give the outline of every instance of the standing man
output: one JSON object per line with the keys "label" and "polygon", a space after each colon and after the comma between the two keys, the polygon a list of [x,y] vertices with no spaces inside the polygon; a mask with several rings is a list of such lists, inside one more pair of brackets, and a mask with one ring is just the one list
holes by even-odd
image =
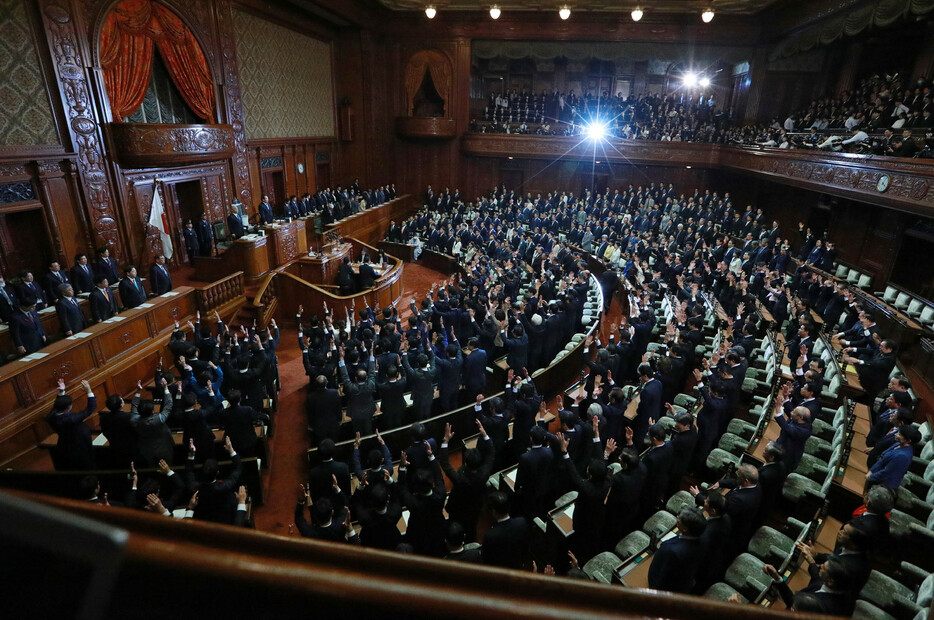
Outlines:
{"label": "standing man", "polygon": [[106,277],[110,283],[115,283],[119,281],[119,272],[116,261],[110,257],[110,253],[108,247],[101,247],[98,251],[98,260],[94,267],[94,275]]}
{"label": "standing man", "polygon": [[153,295],[161,295],[172,290],[173,285],[171,276],[166,266],[166,259],[164,254],[159,254],[155,256],[155,261],[150,270],[150,286]]}
{"label": "standing man", "polygon": [[211,256],[212,252],[214,236],[211,224],[207,219],[207,213],[203,213],[196,232],[200,248],[200,256]]}
{"label": "standing man", "polygon": [[15,293],[12,287],[6,284],[4,277],[0,273],[0,322],[9,323],[17,306],[16,297]]}
{"label": "standing man", "polygon": [[200,255],[200,243],[197,232],[194,228],[191,220],[187,220],[186,227],[183,232],[184,240],[187,254],[190,262],[193,264],[193,258]]}
{"label": "standing man", "polygon": [[258,207],[258,213],[260,220],[260,225],[273,224],[274,218],[271,206],[269,203],[268,195],[262,195],[262,201]]}
{"label": "standing man", "polygon": [[86,327],[87,323],[84,313],[74,296],[74,288],[69,284],[61,284],[59,294],[60,298],[56,305],[56,310],[65,336],[69,337],[81,331]]}
{"label": "standing man", "polygon": [[96,398],[87,381],[80,381],[86,393],[87,405],[83,411],[77,413],[72,410],[73,398],[65,393],[65,382],[59,378],[58,383],[59,393],[54,402],[52,411],[44,418],[58,435],[58,442],[55,450],[56,460],[55,465],[57,470],[94,470],[94,464],[92,440],[90,428],[83,421],[96,410]]}
{"label": "standing man", "polygon": [[57,302],[60,298],[59,288],[61,284],[69,283],[68,275],[61,268],[59,262],[55,261],[50,264],[49,272],[45,274],[44,281],[46,297],[49,304]]}
{"label": "standing man", "polygon": [[109,283],[106,277],[101,276],[96,279],[96,287],[91,293],[89,298],[92,319],[96,324],[112,317],[116,314],[117,310],[116,303],[113,293],[109,290]]}
{"label": "standing man", "polygon": [[36,311],[36,303],[33,297],[25,297],[20,300],[18,309],[13,313],[10,323],[10,331],[12,339],[18,353],[27,354],[37,351],[48,342],[40,319]]}
{"label": "standing man", "polygon": [[77,254],[75,257],[75,263],[71,270],[71,281],[76,292],[81,293],[90,293],[94,288],[94,273],[88,263],[88,259],[86,254]]}
{"label": "standing man", "polygon": [[237,209],[232,207],[230,213],[227,218],[228,233],[232,238],[236,239],[243,236],[244,230],[241,217]]}
{"label": "standing man", "polygon": [[131,309],[139,306],[146,302],[146,292],[140,279],[137,275],[136,267],[131,265],[127,269],[125,273],[125,277],[120,281],[118,289],[124,309]]}

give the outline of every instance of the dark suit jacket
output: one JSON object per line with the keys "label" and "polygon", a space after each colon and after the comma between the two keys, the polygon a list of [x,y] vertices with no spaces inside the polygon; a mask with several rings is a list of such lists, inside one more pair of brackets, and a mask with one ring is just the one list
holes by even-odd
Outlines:
{"label": "dark suit jacket", "polygon": [[147,296],[146,292],[141,280],[137,277],[136,279],[131,279],[127,277],[121,280],[118,287],[122,304],[125,309],[129,309],[137,307],[145,303]]}
{"label": "dark suit jacket", "polygon": [[120,280],[119,272],[116,261],[112,258],[108,258],[106,259],[102,259],[96,262],[93,269],[95,276],[102,276],[107,278],[109,286],[115,284]]}
{"label": "dark suit jacket", "polygon": [[114,462],[108,465],[113,468],[128,468],[130,462],[134,460],[138,452],[138,438],[133,419],[136,414],[136,402],[131,412],[123,411],[112,412],[108,409],[100,412],[99,419],[101,432],[107,437],[111,454],[114,458]]}
{"label": "dark suit jacket", "polygon": [[10,321],[10,333],[15,347],[24,347],[27,354],[37,351],[45,345],[45,341],[46,335],[39,316],[35,311],[25,313],[19,310],[14,312]]}
{"label": "dark suit jacket", "polygon": [[227,217],[228,234],[238,238],[244,235],[244,230],[240,216],[232,214]]}
{"label": "dark suit jacket", "polygon": [[254,423],[258,421],[268,421],[270,416],[247,406],[240,405],[223,410],[221,420],[226,436],[230,437],[234,449],[245,456],[256,456],[256,447],[259,441],[255,431]]}
{"label": "dark suit jacket", "polygon": [[663,498],[669,482],[674,455],[671,444],[667,442],[663,445],[651,448],[642,456],[642,461],[647,467],[647,476],[643,496],[646,509],[654,507],[654,504]]}
{"label": "dark suit jacket", "polygon": [[56,305],[57,313],[64,333],[71,332],[74,334],[84,329],[88,324],[83,311],[75,297],[70,298],[63,298],[58,301]]}
{"label": "dark suit jacket", "polygon": [[94,322],[100,322],[114,316],[117,311],[115,295],[108,287],[107,292],[108,299],[99,287],[95,287],[91,293],[89,299],[91,310],[91,317]]}
{"label": "dark suit jacket", "polygon": [[173,289],[173,285],[171,275],[168,271],[167,267],[153,264],[150,269],[150,284],[151,290],[154,295],[161,295]]}
{"label": "dark suit jacket", "polygon": [[482,559],[485,564],[504,568],[521,569],[528,553],[530,530],[528,523],[524,517],[514,517],[495,523],[486,533],[481,550]]}
{"label": "dark suit jacket", "polygon": [[82,266],[76,264],[71,269],[70,276],[70,280],[76,293],[83,292],[91,292],[94,288],[94,271],[90,264]]}
{"label": "dark suit jacket", "polygon": [[554,454],[549,446],[544,445],[540,447],[532,447],[526,452],[519,456],[515,488],[517,508],[522,515],[528,518],[540,515],[545,510],[544,502],[549,492],[551,483],[550,472],[554,458]]}
{"label": "dark suit jacket", "polygon": [[62,284],[70,284],[67,272],[63,269],[59,269],[57,277],[51,270],[47,272],[43,278],[44,282],[46,298],[50,304],[61,298],[58,288]]}
{"label": "dark suit jacket", "polygon": [[8,323],[17,305],[17,301],[16,294],[13,289],[9,284],[5,284],[3,288],[9,300],[0,295],[0,321]]}
{"label": "dark suit jacket", "polygon": [[474,394],[483,390],[486,380],[487,353],[482,349],[476,349],[469,354],[465,359],[462,367],[463,379],[463,383],[468,392]]}
{"label": "dark suit jacket", "polygon": [[699,563],[704,550],[699,538],[686,538],[681,535],[663,542],[653,556],[648,575],[648,584],[650,588],[680,593],[689,593],[692,588]]}
{"label": "dark suit jacket", "polygon": [[812,426],[810,422],[802,423],[794,423],[787,419],[784,415],[776,417],[776,421],[782,430],[776,443],[785,450],[785,459],[788,463],[790,468],[796,467],[804,452],[806,442],[812,433]]}
{"label": "dark suit jacket", "polygon": [[[734,549],[744,549],[755,528],[755,519],[761,503],[761,489],[758,485],[754,487],[738,487],[733,489],[725,495],[726,503],[726,513],[731,516],[734,532]],[[720,486],[727,486],[726,480]]]}
{"label": "dark suit jacket", "polygon": [[[332,491],[333,484],[332,475],[336,477],[339,485],[345,497],[349,497],[351,486],[350,472],[347,463],[331,460],[323,462],[312,469],[309,475],[309,489],[313,502],[322,497],[330,497],[334,495]],[[336,511],[338,506],[334,505]]]}
{"label": "dark suit jacket", "polygon": [[96,409],[96,397],[88,397],[86,408],[80,412],[71,411],[62,413],[50,412],[45,418],[51,427],[58,435],[58,442],[55,450],[56,454],[56,469],[77,470],[94,468],[93,448],[90,428],[83,422]]}

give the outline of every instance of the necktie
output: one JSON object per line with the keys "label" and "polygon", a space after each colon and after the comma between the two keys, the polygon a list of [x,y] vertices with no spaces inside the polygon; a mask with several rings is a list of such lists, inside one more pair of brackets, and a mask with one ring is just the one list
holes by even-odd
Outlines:
{"label": "necktie", "polygon": [[88,268],[87,264],[83,265],[83,268],[86,274],[88,274],[89,273]]}
{"label": "necktie", "polygon": [[102,291],[105,297],[108,302],[110,301],[109,294],[109,292],[105,287]]}
{"label": "necktie", "polygon": [[12,305],[12,303],[5,289],[6,288],[0,288],[0,293],[3,297],[5,301],[11,305]]}
{"label": "necktie", "polygon": [[135,278],[133,281],[132,279],[135,288],[138,290],[139,289],[139,285],[137,280]]}

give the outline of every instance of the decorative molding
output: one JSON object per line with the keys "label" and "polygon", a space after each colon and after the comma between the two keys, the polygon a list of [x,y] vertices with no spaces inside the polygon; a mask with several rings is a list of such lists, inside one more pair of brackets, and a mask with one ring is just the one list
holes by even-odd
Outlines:
{"label": "decorative molding", "polygon": [[38,0],[66,115],[72,142],[77,153],[78,169],[89,211],[92,236],[94,244],[109,247],[118,260],[123,253],[110,183],[107,175],[105,154],[99,127],[96,121],[90,83],[85,68],[91,64],[82,57],[80,41],[71,10],[72,4],[55,0]]}
{"label": "decorative molding", "polygon": [[451,117],[409,117],[396,117],[396,130],[399,137],[407,138],[437,140],[447,140],[455,138],[457,134],[456,120]]}
{"label": "decorative molding", "polygon": [[145,167],[189,163],[206,160],[222,159],[232,156],[235,150],[235,139],[232,127],[228,125],[176,125],[121,123],[112,123],[106,126],[116,158],[122,165],[132,167]]}
{"label": "decorative molding", "polygon": [[[467,133],[462,137],[462,152],[468,156],[479,157],[542,159],[558,159],[588,161],[597,159],[618,165],[646,164],[728,169],[752,174],[775,182],[914,213],[934,218],[934,166],[923,161],[839,153],[820,153],[763,148],[746,148],[698,143],[672,143],[648,141],[618,141],[595,148],[591,142],[575,137],[550,137]],[[889,186],[884,195],[877,190],[878,179],[884,175],[890,178]]]}
{"label": "decorative molding", "polygon": [[221,61],[223,68],[223,88],[227,112],[227,120],[232,127],[236,147],[234,157],[235,190],[241,202],[246,205],[253,204],[248,160],[246,156],[247,148],[244,126],[244,113],[237,60],[232,13],[233,9],[231,0],[217,0],[217,14]]}

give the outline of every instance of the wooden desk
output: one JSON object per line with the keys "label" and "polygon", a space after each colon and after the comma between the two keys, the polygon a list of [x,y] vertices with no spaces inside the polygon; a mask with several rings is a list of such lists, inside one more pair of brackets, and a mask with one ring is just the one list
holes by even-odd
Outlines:
{"label": "wooden desk", "polygon": [[347,242],[338,246],[329,247],[324,253],[317,254],[313,257],[305,255],[300,257],[294,265],[289,267],[290,272],[308,282],[314,284],[334,284],[336,280],[339,266],[345,257],[350,256],[352,251],[352,245]]}
{"label": "wooden desk", "polygon": [[[236,240],[225,254],[217,259],[227,262],[227,269],[231,271],[243,271],[246,280],[255,280],[266,274],[270,268],[268,245],[268,238],[263,236],[251,235]],[[201,261],[199,260],[196,266],[200,267]]]}
{"label": "wooden desk", "polygon": [[410,214],[418,209],[419,205],[415,197],[411,195],[404,195],[373,208],[362,211],[326,226],[326,230],[339,232],[342,236],[355,238],[367,244],[374,245],[384,238],[392,221],[400,222]]}
{"label": "wooden desk", "polygon": [[[38,313],[44,330],[49,341],[59,339],[62,335],[60,320],[53,304],[53,305]],[[9,326],[5,325],[0,325],[0,364],[10,357],[19,355],[13,343]],[[90,314],[89,303],[86,298],[77,298],[86,319],[90,322]]]}
{"label": "wooden desk", "polygon": [[278,223],[260,228],[268,238],[267,249],[269,253],[268,263],[274,268],[281,266],[307,252],[308,244],[305,231],[307,223],[301,219],[286,223]]}
{"label": "wooden desk", "polygon": [[380,241],[375,245],[380,249],[384,251],[388,254],[406,262],[415,262],[414,254],[415,246],[406,244],[387,241]]}

